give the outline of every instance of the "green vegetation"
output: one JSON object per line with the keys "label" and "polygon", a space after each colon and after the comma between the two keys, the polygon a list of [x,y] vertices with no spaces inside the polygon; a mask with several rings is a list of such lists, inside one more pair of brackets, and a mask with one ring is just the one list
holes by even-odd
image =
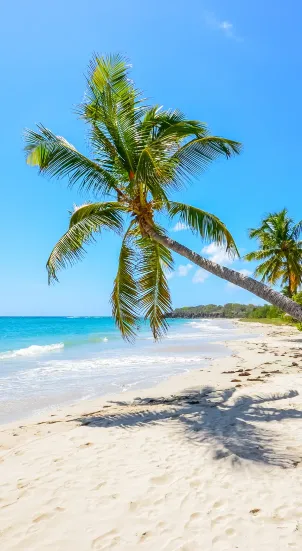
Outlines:
{"label": "green vegetation", "polygon": [[280,318],[285,315],[284,314],[281,310],[274,306],[268,305],[265,305],[261,306],[257,306],[245,316],[244,317],[256,319],[275,319]]}
{"label": "green vegetation", "polygon": [[258,308],[254,305],[250,304],[248,305],[236,303],[229,303],[225,305],[214,305],[216,304],[203,305],[192,307],[188,307],[178,308],[169,313],[166,317],[175,318],[206,318],[210,317],[219,318],[239,318],[248,316]]}
{"label": "green vegetation", "polygon": [[291,297],[295,294],[302,283],[302,242],[299,238],[302,231],[302,220],[295,224],[293,219],[289,217],[286,208],[281,211],[270,214],[263,219],[259,228],[251,229],[249,233],[250,238],[256,238],[259,243],[259,250],[248,253],[245,257],[246,260],[251,261],[256,260],[261,262],[255,270],[255,276],[260,276],[262,281],[266,281],[272,285],[280,281],[283,288],[283,292],[287,296]]}
{"label": "green vegetation", "polygon": [[297,324],[288,320],[280,318],[241,318],[240,321],[247,322],[256,323],[254,322],[279,326],[286,325],[292,325],[297,326]]}
{"label": "green vegetation", "polygon": [[[302,324],[290,316],[286,314],[281,310],[273,306],[269,305],[264,305],[262,306],[255,307],[253,311],[248,312],[247,316],[242,316],[242,321],[247,321],[265,323],[271,323],[275,325],[292,325],[296,326],[298,330],[302,331]],[[302,304],[302,292],[298,292],[293,296],[293,300],[299,304]]]}
{"label": "green vegetation", "polygon": [[[302,325],[292,318],[276,307],[271,305],[256,306],[252,304],[229,303],[222,306],[213,304],[178,308],[174,310],[167,315],[168,318],[226,318],[230,319],[235,318],[248,322],[256,322],[277,325],[294,325],[300,330],[302,330]],[[293,297],[297,303],[302,304],[302,291]]]}

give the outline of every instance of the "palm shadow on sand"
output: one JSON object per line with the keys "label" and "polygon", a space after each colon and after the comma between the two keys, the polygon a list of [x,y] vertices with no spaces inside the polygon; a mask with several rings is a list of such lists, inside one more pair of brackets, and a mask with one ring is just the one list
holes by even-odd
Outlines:
{"label": "palm shadow on sand", "polygon": [[269,427],[269,423],[289,419],[296,423],[301,423],[302,411],[291,408],[281,409],[274,407],[274,402],[295,397],[299,393],[292,390],[283,394],[264,396],[242,396],[228,404],[236,389],[217,390],[211,387],[204,387],[199,391],[192,391],[167,398],[149,399],[137,399],[133,405],[125,402],[111,402],[112,406],[125,407],[125,413],[120,411],[110,414],[108,409],[95,414],[85,416],[80,419],[81,423],[90,427],[119,427],[125,430],[139,426],[172,420],[177,421],[187,437],[197,444],[209,443],[213,446],[214,456],[217,460],[229,456],[234,464],[242,459],[286,468],[295,467],[302,461],[302,452],[291,445],[286,438],[280,436],[275,424],[273,431]]}

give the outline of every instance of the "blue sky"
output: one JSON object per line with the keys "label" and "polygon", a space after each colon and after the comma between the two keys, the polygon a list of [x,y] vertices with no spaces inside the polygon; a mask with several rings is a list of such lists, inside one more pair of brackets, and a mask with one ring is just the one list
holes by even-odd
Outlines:
{"label": "blue sky", "polygon": [[[22,149],[22,130],[41,122],[85,152],[85,135],[83,126],[73,113],[74,106],[81,101],[85,88],[84,74],[92,53],[123,52],[130,58],[133,65],[133,78],[149,99],[168,107],[178,107],[190,117],[207,122],[214,133],[242,141],[245,147],[242,155],[229,161],[221,160],[212,166],[196,184],[187,190],[185,200],[216,214],[227,224],[242,252],[254,248],[247,235],[247,229],[256,225],[265,213],[287,207],[295,219],[301,219],[301,161],[302,153],[301,122],[302,72],[301,3],[297,0],[287,2],[222,0],[204,2],[199,0],[165,2],[157,0],[149,2],[115,0],[114,4],[91,0],[85,3],[74,0],[32,1],[28,3],[12,2],[3,4],[0,27],[2,89],[1,142],[1,256],[0,315],[97,315],[110,313],[109,301],[119,248],[119,238],[107,235],[91,248],[84,262],[61,274],[60,283],[49,288],[44,264],[52,247],[66,229],[69,209],[85,200],[61,182],[50,181],[38,176],[36,170],[26,166]],[[176,272],[170,281],[174,306],[208,303],[243,302],[259,302],[255,297],[211,276],[203,279],[185,259],[176,257]],[[170,234],[199,252],[205,245],[184,230]],[[209,256],[223,261],[221,252],[212,247],[204,252]],[[237,261],[232,267],[253,270],[252,265]]]}

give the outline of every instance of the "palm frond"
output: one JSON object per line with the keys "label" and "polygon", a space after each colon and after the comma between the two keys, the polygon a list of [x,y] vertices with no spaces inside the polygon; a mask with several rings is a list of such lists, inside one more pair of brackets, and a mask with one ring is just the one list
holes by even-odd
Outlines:
{"label": "palm frond", "polygon": [[249,261],[258,261],[268,259],[275,255],[277,250],[273,249],[262,249],[248,253],[244,256],[244,260]]}
{"label": "palm frond", "polygon": [[302,220],[299,221],[299,222],[294,225],[291,231],[291,235],[290,237],[295,240],[299,240],[298,239],[302,231]]}
{"label": "palm frond", "polygon": [[[166,333],[168,325],[164,316],[171,310],[171,299],[168,285],[165,273],[166,269],[171,270],[173,266],[173,262],[171,252],[164,246],[148,238],[141,238],[136,242],[141,251],[141,259],[139,267],[139,278],[138,282],[140,289],[140,304],[142,312],[145,318],[149,320],[150,326],[155,340],[160,338]],[[162,231],[158,227],[157,231]]]}
{"label": "palm frond", "polygon": [[171,163],[165,163],[160,154],[154,149],[148,146],[146,146],[140,154],[138,164],[136,169],[135,178],[129,185],[127,189],[131,192],[133,186],[143,184],[144,188],[151,193],[154,200],[162,200],[166,201],[168,200],[163,183],[171,179]]}
{"label": "palm frond", "polygon": [[39,124],[37,133],[28,129],[25,133],[25,150],[27,154],[27,164],[39,167],[41,173],[60,179],[65,177],[69,177],[69,185],[73,186],[78,183],[80,188],[88,191],[92,191],[105,194],[118,187],[118,183],[114,177],[106,170],[77,151],[75,147],[63,138],[55,135],[52,132]]}
{"label": "palm frond", "polygon": [[177,111],[164,112],[160,120],[160,124],[158,124],[158,129],[156,135],[156,141],[162,141],[165,139],[169,139],[179,143],[180,141],[194,136],[196,138],[204,138],[207,134],[207,126],[203,123],[199,121],[186,119],[183,114],[176,110]]}
{"label": "palm frond", "polygon": [[181,148],[181,144],[189,137],[203,137],[206,133],[206,127],[202,122],[191,120],[186,120],[185,116],[177,110],[173,111],[164,111],[156,105],[154,108],[149,109],[141,123],[140,136],[142,147],[139,155],[136,173],[136,181],[144,181],[148,187],[150,183],[150,191],[154,199],[160,199],[160,193],[154,194],[154,188],[165,190],[170,187],[175,188],[179,188],[183,183],[177,177],[177,171],[179,168],[179,159],[177,155]]}
{"label": "palm frond", "polygon": [[128,75],[129,71],[129,65],[126,59],[119,55],[95,57],[91,62],[88,77],[88,90],[85,101],[79,108],[79,113],[83,119],[93,125],[98,125],[100,131],[112,141],[116,150],[125,169],[128,173],[134,171],[135,167],[137,136],[141,118],[146,111],[140,91],[136,90]]}
{"label": "palm frond", "polygon": [[142,130],[149,139],[149,141],[163,142],[165,138],[179,142],[180,140],[190,136],[202,136],[206,134],[207,128],[205,124],[198,121],[186,119],[185,115],[178,110],[163,110],[161,106],[156,105],[148,109],[142,122],[141,125]]}
{"label": "palm frond", "polygon": [[267,281],[273,285],[275,285],[280,278],[283,274],[283,270],[282,261],[278,258],[270,258],[263,262],[256,268],[255,272],[255,276],[260,276],[262,281]]}
{"label": "palm frond", "polygon": [[81,259],[85,253],[84,245],[94,241],[94,233],[98,232],[103,228],[120,232],[122,228],[122,220],[119,208],[113,203],[95,203],[97,204],[85,205],[78,208],[71,217],[68,231],[62,236],[53,249],[48,259],[46,266],[48,273],[49,283],[53,280],[57,280],[57,271],[72,265],[77,261]]}
{"label": "palm frond", "polygon": [[171,218],[178,215],[181,222],[188,226],[192,231],[198,233],[206,242],[213,241],[221,246],[225,246],[231,256],[240,256],[234,240],[231,234],[223,223],[219,218],[212,214],[193,206],[177,202],[167,202],[167,209]]}
{"label": "palm frond", "polygon": [[112,311],[116,323],[122,334],[123,338],[130,341],[135,337],[135,330],[138,319],[138,314],[139,294],[137,282],[135,278],[136,266],[137,259],[135,251],[132,245],[131,239],[133,231],[133,224],[131,224],[128,229],[123,239],[119,257],[118,268],[111,297]]}
{"label": "palm frond", "polygon": [[70,221],[70,228],[87,218],[88,219],[93,216],[99,220],[100,224],[113,229],[118,232],[122,230],[122,222],[121,214],[127,211],[127,208],[118,202],[112,202],[99,202],[89,203],[75,208],[71,216]]}
{"label": "palm frond", "polygon": [[198,137],[191,140],[186,143],[176,151],[172,157],[176,158],[178,163],[177,176],[183,178],[191,178],[192,176],[204,171],[210,163],[219,157],[224,156],[227,158],[234,154],[239,154],[241,149],[241,144],[238,142],[220,137],[205,135],[207,136]]}
{"label": "palm frond", "polygon": [[111,54],[103,56],[94,55],[90,62],[88,72],[88,78],[90,82],[94,84],[99,93],[103,93],[108,87],[117,94],[121,89],[123,90],[127,82],[130,65],[126,57],[118,53],[116,54]]}

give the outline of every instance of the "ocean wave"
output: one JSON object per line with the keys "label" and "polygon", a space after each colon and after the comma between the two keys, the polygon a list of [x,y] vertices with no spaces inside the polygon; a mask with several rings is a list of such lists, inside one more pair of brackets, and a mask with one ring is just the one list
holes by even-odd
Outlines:
{"label": "ocean wave", "polygon": [[[176,333],[165,336],[167,340],[173,340],[184,341],[189,339],[198,340],[203,340],[207,339],[211,336],[212,332],[214,334],[216,339],[220,334],[223,335],[225,334],[222,332],[220,333],[217,328],[216,330],[214,327],[213,332],[210,328],[206,331],[197,331],[193,333]],[[150,337],[151,341],[152,337]]]}
{"label": "ocean wave", "polygon": [[188,325],[194,328],[202,329],[204,331],[208,332],[212,330],[217,331],[224,331],[224,328],[220,326],[211,324],[210,321],[211,320],[204,319],[206,320],[201,320],[190,322],[189,322],[185,325]]}
{"label": "ocean wave", "polygon": [[[63,360],[41,361],[39,367],[24,371],[20,371],[14,375],[18,380],[25,379],[36,381],[41,377],[61,376],[81,374],[88,376],[89,373],[103,373],[117,369],[119,373],[123,372],[136,371],[142,370],[146,367],[156,369],[161,366],[190,365],[202,365],[209,359],[204,356],[195,356],[191,357],[183,356],[146,356],[132,355],[134,356],[112,357],[75,360]],[[11,376],[3,378],[3,381],[10,379]]]}
{"label": "ocean wave", "polygon": [[41,346],[37,345],[32,345],[28,347],[10,351],[0,354],[0,359],[8,359],[12,358],[21,357],[34,356],[57,350],[64,348],[64,343],[56,343],[54,344]]}

